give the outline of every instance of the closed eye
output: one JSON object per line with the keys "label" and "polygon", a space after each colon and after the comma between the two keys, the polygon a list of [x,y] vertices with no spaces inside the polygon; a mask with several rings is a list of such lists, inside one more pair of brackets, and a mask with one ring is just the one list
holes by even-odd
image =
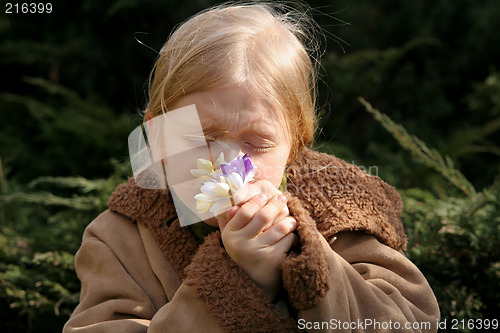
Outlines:
{"label": "closed eye", "polygon": [[255,152],[260,153],[264,153],[269,152],[273,147],[274,149],[274,145],[269,144],[261,145],[257,145],[250,142],[245,142],[245,145],[249,148]]}

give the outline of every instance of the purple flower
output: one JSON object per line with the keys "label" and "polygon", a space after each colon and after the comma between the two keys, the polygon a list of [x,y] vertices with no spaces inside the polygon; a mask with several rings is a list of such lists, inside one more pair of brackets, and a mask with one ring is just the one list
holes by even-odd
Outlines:
{"label": "purple flower", "polygon": [[198,169],[190,170],[193,176],[206,180],[201,187],[201,192],[194,197],[196,200],[196,207],[199,213],[204,213],[209,211],[217,215],[230,208],[233,204],[232,193],[248,182],[253,180],[256,172],[256,166],[253,164],[249,155],[239,156],[229,163],[223,163],[224,157],[222,152],[214,165],[211,161],[199,158],[197,162]]}
{"label": "purple flower", "polygon": [[239,156],[232,161],[228,164],[221,164],[220,168],[222,172],[222,175],[230,179],[237,189],[244,184],[252,180],[254,175],[256,171],[256,167],[251,160],[250,156],[247,153],[243,156]]}

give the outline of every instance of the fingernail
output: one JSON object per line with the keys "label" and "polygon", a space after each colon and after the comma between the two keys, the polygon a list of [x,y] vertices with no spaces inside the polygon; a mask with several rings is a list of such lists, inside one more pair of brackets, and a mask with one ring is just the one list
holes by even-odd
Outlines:
{"label": "fingernail", "polygon": [[227,215],[227,219],[230,220],[231,220],[239,209],[241,207],[237,206],[233,206],[228,212]]}
{"label": "fingernail", "polygon": [[277,199],[283,204],[286,204],[287,202],[287,197],[284,195],[279,195]]}
{"label": "fingernail", "polygon": [[259,194],[258,197],[258,199],[265,203],[265,201],[266,203],[268,199],[267,195],[263,194]]}

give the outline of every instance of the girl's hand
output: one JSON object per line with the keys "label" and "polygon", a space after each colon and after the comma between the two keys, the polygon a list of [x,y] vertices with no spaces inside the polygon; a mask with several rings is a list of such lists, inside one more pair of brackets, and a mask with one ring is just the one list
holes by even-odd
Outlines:
{"label": "girl's hand", "polygon": [[286,204],[287,198],[269,182],[263,180],[251,184],[247,184],[235,193],[234,200],[237,205],[227,212],[218,216],[218,220],[223,243],[228,254],[249,276],[256,283],[273,299],[279,291],[281,280],[281,273],[279,269],[279,265],[291,247],[295,237],[293,233],[297,226],[296,220],[290,216]]}

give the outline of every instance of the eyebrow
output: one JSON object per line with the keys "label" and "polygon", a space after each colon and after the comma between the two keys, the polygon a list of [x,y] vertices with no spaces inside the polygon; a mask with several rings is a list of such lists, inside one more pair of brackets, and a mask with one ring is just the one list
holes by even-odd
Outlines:
{"label": "eyebrow", "polygon": [[[239,133],[239,137],[243,137],[249,134],[271,139],[275,139],[276,131],[271,130],[271,126],[265,122],[264,123],[260,122],[253,122],[243,128],[243,130]],[[205,135],[209,134],[212,135],[218,135],[230,133],[230,131],[224,129],[222,125],[216,119],[215,121],[211,121],[208,125],[202,126]]]}
{"label": "eyebrow", "polygon": [[230,133],[226,130],[224,130],[220,124],[215,122],[207,126],[202,126],[204,134],[215,134]]}
{"label": "eyebrow", "polygon": [[274,138],[276,135],[276,130],[271,130],[274,128],[267,123],[260,123],[258,124],[254,122],[245,128],[241,133],[241,135],[244,135],[248,133],[246,132],[254,131],[254,133],[256,133],[261,136]]}

